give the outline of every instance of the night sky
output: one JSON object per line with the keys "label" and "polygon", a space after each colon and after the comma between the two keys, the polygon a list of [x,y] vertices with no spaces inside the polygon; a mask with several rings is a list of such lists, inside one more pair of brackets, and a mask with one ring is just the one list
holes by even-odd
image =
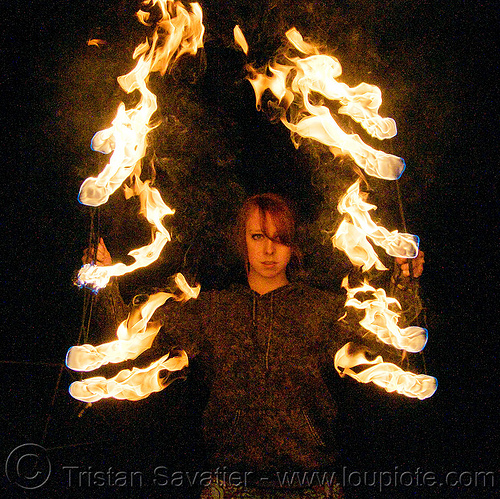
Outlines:
{"label": "night sky", "polygon": [[[162,124],[154,131],[152,145],[158,158],[157,185],[167,203],[178,210],[172,226],[175,241],[153,268],[124,279],[122,289],[127,299],[143,287],[160,285],[166,276],[182,269],[208,288],[224,287],[235,268],[225,249],[225,237],[236,206],[248,194],[270,190],[287,195],[299,206],[302,226],[317,230],[307,257],[309,277],[320,284],[340,273],[344,263],[325,262],[332,252],[319,235],[334,208],[337,197],[349,178],[349,167],[308,144],[295,151],[286,129],[255,110],[253,92],[245,76],[244,63],[264,64],[283,43],[284,31],[294,25],[305,35],[320,41],[342,62],[345,82],[352,86],[364,81],[380,86],[383,98],[381,114],[396,119],[399,136],[375,147],[406,158],[407,169],[400,181],[408,231],[419,235],[427,262],[421,285],[429,332],[424,368],[440,382],[436,395],[425,401],[408,400],[347,380],[333,380],[344,413],[338,428],[343,437],[341,466],[360,471],[431,471],[435,473],[495,471],[498,485],[498,336],[496,327],[498,215],[497,202],[498,139],[495,101],[498,12],[487,2],[370,1],[366,0],[315,2],[202,2],[207,30],[205,51],[181,61],[171,74],[151,80],[159,96]],[[146,474],[158,464],[175,470],[203,467],[199,443],[199,417],[204,395],[194,364],[191,378],[141,402],[102,401],[83,411],[85,405],[70,398],[66,387],[79,376],[60,367],[68,348],[77,342],[82,316],[84,292],[71,283],[90,233],[90,210],[76,202],[80,182],[106,164],[106,158],[90,150],[92,134],[108,126],[123,95],[115,79],[133,67],[132,50],[148,33],[133,16],[139,4],[129,0],[38,3],[29,7],[11,1],[0,31],[4,192],[2,223],[4,242],[1,371],[4,385],[1,415],[4,434],[1,457],[3,497],[35,496],[45,489],[26,491],[8,482],[3,470],[8,454],[19,445],[32,442],[46,448],[54,471],[46,486],[47,496],[96,497],[117,494],[117,488],[70,486],[64,466],[100,470],[141,470]],[[137,205],[126,204],[118,193],[101,211],[99,229],[115,257],[122,258],[138,241],[148,241],[149,227],[136,217]],[[399,487],[382,491],[352,487],[351,497],[493,497],[494,491],[480,487]],[[371,186],[378,217],[391,228],[402,229],[394,184],[374,180]],[[252,49],[248,59],[232,44],[233,25],[240,24]],[[164,497],[189,497],[190,491],[160,489]],[[107,41],[101,48],[86,46],[93,37]],[[141,491],[118,489],[123,496]]]}

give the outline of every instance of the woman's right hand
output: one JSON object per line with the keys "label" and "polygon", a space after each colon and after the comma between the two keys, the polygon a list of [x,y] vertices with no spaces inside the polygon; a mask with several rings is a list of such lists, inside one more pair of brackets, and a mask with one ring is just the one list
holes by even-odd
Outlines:
{"label": "woman's right hand", "polygon": [[83,253],[82,260],[83,264],[95,263],[98,266],[108,266],[112,265],[112,259],[110,254],[105,245],[104,240],[100,238],[97,250],[97,254],[95,256],[95,262],[93,261],[94,255],[94,248],[92,247],[85,249]]}

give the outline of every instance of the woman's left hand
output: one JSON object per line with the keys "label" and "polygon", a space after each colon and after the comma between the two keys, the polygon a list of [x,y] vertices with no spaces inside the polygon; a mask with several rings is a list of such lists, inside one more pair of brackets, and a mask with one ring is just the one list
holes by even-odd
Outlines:
{"label": "woman's left hand", "polygon": [[424,252],[419,250],[417,257],[413,259],[399,258],[395,259],[397,265],[399,265],[401,273],[405,278],[410,276],[410,262],[411,260],[412,276],[416,278],[420,277],[423,272],[424,264]]}
{"label": "woman's left hand", "polygon": [[108,266],[112,265],[112,259],[110,254],[105,245],[104,240],[100,238],[96,254],[94,254],[94,247],[87,248],[83,251],[82,262],[84,265],[87,264],[94,263],[94,257],[96,266]]}

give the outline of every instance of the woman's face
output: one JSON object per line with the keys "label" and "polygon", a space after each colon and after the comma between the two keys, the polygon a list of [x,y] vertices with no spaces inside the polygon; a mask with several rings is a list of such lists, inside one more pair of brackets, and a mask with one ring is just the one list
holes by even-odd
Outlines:
{"label": "woman's face", "polygon": [[292,254],[292,248],[269,238],[264,234],[266,233],[275,240],[278,236],[278,232],[275,224],[270,214],[266,212],[265,217],[265,227],[261,227],[261,218],[258,208],[254,208],[250,213],[246,223],[246,238],[247,252],[250,269],[249,270],[249,279],[260,279],[280,285],[288,283],[286,275],[286,269]]}

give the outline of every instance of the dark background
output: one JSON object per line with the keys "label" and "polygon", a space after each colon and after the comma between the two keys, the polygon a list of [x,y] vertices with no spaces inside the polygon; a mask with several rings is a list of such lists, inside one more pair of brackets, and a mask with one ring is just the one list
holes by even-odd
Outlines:
{"label": "dark background", "polygon": [[[407,400],[348,380],[335,383],[344,415],[338,424],[342,439],[342,463],[348,471],[430,471],[442,476],[449,472],[498,471],[498,348],[496,319],[497,169],[496,45],[497,11],[487,2],[452,1],[448,2],[355,0],[323,2],[203,2],[207,46],[200,56],[183,60],[169,76],[151,79],[159,95],[163,124],[153,133],[158,172],[157,184],[166,202],[178,210],[171,227],[175,238],[155,267],[124,279],[122,289],[126,297],[178,270],[188,271],[207,288],[224,286],[235,268],[224,250],[229,223],[236,206],[247,194],[274,189],[297,202],[305,229],[317,231],[306,257],[308,277],[319,284],[338,277],[339,267],[324,259],[332,252],[319,235],[321,230],[330,230],[336,199],[350,177],[348,165],[307,144],[296,152],[285,129],[254,109],[253,91],[244,77],[245,58],[231,42],[233,25],[239,22],[252,50],[247,60],[260,65],[270,59],[282,42],[285,30],[292,26],[328,46],[344,67],[343,81],[352,86],[364,81],[380,86],[383,96],[382,115],[396,118],[399,136],[376,147],[404,157],[408,167],[400,181],[408,230],[420,236],[427,260],[421,283],[430,337],[425,352],[426,371],[439,379],[438,392],[426,401]],[[4,193],[2,348],[0,358],[3,386],[1,417],[3,429],[2,466],[11,450],[24,443],[39,443],[47,449],[54,470],[45,490],[25,491],[2,480],[9,498],[35,495],[68,496],[133,495],[137,490],[70,486],[62,466],[76,466],[80,470],[140,470],[146,475],[159,464],[175,471],[201,466],[197,410],[204,397],[197,382],[195,364],[193,377],[141,402],[102,401],[87,409],[68,395],[67,387],[78,376],[60,367],[68,348],[78,340],[85,293],[71,284],[89,235],[90,211],[76,202],[81,181],[105,164],[106,158],[88,149],[93,133],[108,126],[122,97],[115,78],[132,68],[131,52],[148,32],[132,16],[139,6],[131,1],[94,1],[7,5],[0,35]],[[114,256],[123,258],[139,239],[148,240],[148,227],[136,218],[136,205],[123,203],[118,193],[101,211],[99,228]],[[372,487],[352,487],[352,497],[494,497],[494,489],[479,487],[398,487],[378,492]],[[377,215],[390,228],[402,228],[394,184],[372,181]],[[85,44],[92,37],[107,40],[100,49]]]}

